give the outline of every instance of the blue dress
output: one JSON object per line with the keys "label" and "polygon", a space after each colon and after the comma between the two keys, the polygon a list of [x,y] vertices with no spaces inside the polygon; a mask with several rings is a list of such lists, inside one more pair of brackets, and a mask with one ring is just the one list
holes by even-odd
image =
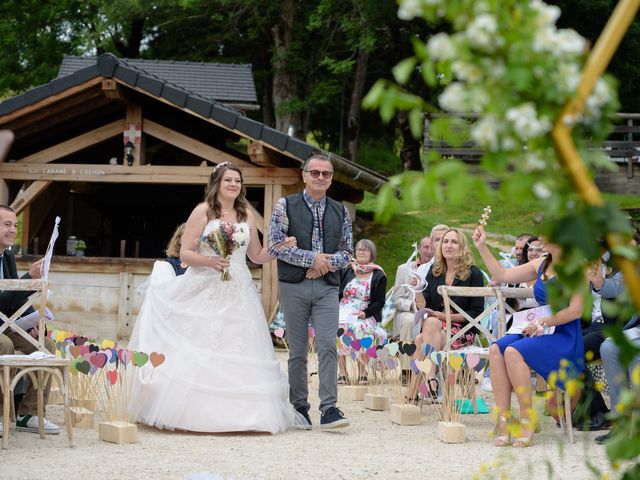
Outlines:
{"label": "blue dress", "polygon": [[[561,369],[566,371],[569,378],[575,378],[584,368],[584,361],[585,357],[580,320],[579,318],[564,324],[556,326],[553,334],[531,337],[527,337],[520,334],[508,334],[496,341],[503,355],[507,346],[513,347],[521,354],[528,366],[548,380],[550,373],[559,371],[561,367],[561,360],[567,360],[568,364]],[[539,270],[533,290],[535,298],[540,305],[547,305],[547,291]],[[557,381],[558,386],[562,387],[563,382]]]}

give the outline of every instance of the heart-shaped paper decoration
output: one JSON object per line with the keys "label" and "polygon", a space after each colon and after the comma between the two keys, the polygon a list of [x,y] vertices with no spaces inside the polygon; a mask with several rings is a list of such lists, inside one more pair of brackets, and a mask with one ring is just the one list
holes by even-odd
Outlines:
{"label": "heart-shaped paper decoration", "polygon": [[361,330],[359,330],[355,332],[355,335],[356,339],[363,339],[361,338],[365,337],[365,332]]}
{"label": "heart-shaped paper decoration", "polygon": [[477,372],[481,371],[486,365],[488,362],[489,361],[485,358],[481,358],[479,362],[474,369]]}
{"label": "heart-shaped paper decoration", "polygon": [[366,349],[368,349],[373,343],[373,339],[370,337],[363,337],[360,341],[361,346]]}
{"label": "heart-shaped paper decoration", "polygon": [[440,360],[438,352],[434,351],[432,351],[430,355],[430,357],[433,363],[439,366],[440,364]]}
{"label": "heart-shaped paper decoration", "polygon": [[147,354],[143,352],[135,352],[134,350],[132,358],[132,364],[138,367],[143,367],[147,362],[149,358],[148,354]]}
{"label": "heart-shaped paper decoration", "polygon": [[390,357],[391,356],[396,356],[399,350],[399,346],[398,343],[394,342],[391,342],[386,345],[387,350],[388,349]]}
{"label": "heart-shaped paper decoration", "polygon": [[459,355],[455,355],[451,354],[450,356],[449,354],[449,364],[454,370],[458,370],[462,366],[463,362],[463,358]]}
{"label": "heart-shaped paper decoration", "polygon": [[102,352],[100,352],[91,356],[90,361],[91,364],[97,368],[103,368],[106,363],[108,359],[106,354]]}
{"label": "heart-shaped paper decoration", "polygon": [[346,335],[346,334],[341,337],[343,345],[350,346],[353,340],[353,339],[350,335]]}
{"label": "heart-shaped paper decoration", "polygon": [[283,338],[285,335],[285,330],[283,327],[279,327],[274,330],[274,335],[279,338]]}
{"label": "heart-shaped paper decoration", "polygon": [[83,337],[79,336],[74,339],[74,343],[79,346],[85,345],[83,344],[86,343],[88,339],[85,337]]}
{"label": "heart-shaped paper decoration", "polygon": [[473,369],[477,366],[480,361],[480,356],[474,353],[471,353],[466,355],[466,360],[467,366]]}
{"label": "heart-shaped paper decoration", "polygon": [[308,327],[308,338],[310,339],[314,337],[315,337],[315,329],[312,327]]}
{"label": "heart-shaped paper decoration", "polygon": [[375,346],[374,346],[367,348],[366,353],[369,357],[373,359],[377,358],[377,350]]}
{"label": "heart-shaped paper decoration", "polygon": [[406,355],[410,356],[414,354],[417,348],[415,344],[411,343],[405,343],[403,346],[403,350]]}
{"label": "heart-shaped paper decoration", "polygon": [[338,328],[337,332],[337,336],[339,337],[343,335],[345,331],[344,328],[340,327],[342,328]]}
{"label": "heart-shaped paper decoration", "polygon": [[419,390],[421,394],[425,397],[428,397],[429,393],[429,390],[426,384],[425,383],[421,383],[419,386]]}
{"label": "heart-shaped paper decoration", "polygon": [[89,353],[90,353],[89,348],[90,347],[86,344],[84,344],[79,346],[80,350],[80,356],[84,356]]}
{"label": "heart-shaped paper decoration", "polygon": [[106,375],[111,385],[115,385],[116,381],[117,383],[118,374],[117,370],[110,370],[106,372]]}
{"label": "heart-shaped paper decoration", "polygon": [[429,358],[425,358],[425,359],[418,361],[416,361],[416,364],[419,370],[424,373],[428,373],[430,372],[433,365],[433,363]]}
{"label": "heart-shaped paper decoration", "polygon": [[423,355],[429,356],[435,349],[434,348],[431,344],[427,343],[424,343],[422,346],[422,351]]}
{"label": "heart-shaped paper decoration", "polygon": [[89,346],[89,352],[98,352],[100,349],[99,345],[91,344]]}
{"label": "heart-shaped paper decoration", "polygon": [[131,359],[131,353],[129,350],[125,349],[119,349],[118,352],[118,356],[122,364],[126,366],[129,362]]}
{"label": "heart-shaped paper decoration", "polygon": [[90,363],[85,360],[78,360],[75,365],[77,370],[82,373],[86,375],[88,375],[91,367]]}
{"label": "heart-shaped paper decoration", "polygon": [[115,347],[116,343],[115,341],[107,339],[104,339],[101,344],[103,349],[110,349]]}
{"label": "heart-shaped paper decoration", "polygon": [[415,359],[411,359],[410,362],[410,367],[413,373],[417,374],[421,371],[420,370],[416,364],[416,363]]}
{"label": "heart-shaped paper decoration", "polygon": [[390,356],[389,350],[385,347],[386,348],[382,348],[377,354],[377,358],[384,362],[389,359],[389,354]]}
{"label": "heart-shaped paper decoration", "polygon": [[165,355],[161,353],[152,352],[150,355],[150,361],[154,368],[157,367],[163,363],[164,363],[165,359]]}
{"label": "heart-shaped paper decoration", "polygon": [[361,341],[357,339],[356,339],[352,341],[350,346],[353,350],[358,351],[360,350],[361,346]]}

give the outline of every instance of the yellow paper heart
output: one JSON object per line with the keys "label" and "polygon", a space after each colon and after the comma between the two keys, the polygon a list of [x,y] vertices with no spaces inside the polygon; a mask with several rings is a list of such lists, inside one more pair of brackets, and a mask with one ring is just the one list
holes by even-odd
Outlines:
{"label": "yellow paper heart", "polygon": [[106,339],[105,338],[102,342],[102,348],[105,349],[110,348],[114,348],[115,346],[115,341]]}
{"label": "yellow paper heart", "polygon": [[433,363],[430,359],[426,358],[418,362],[417,360],[415,363],[419,370],[424,373],[428,373],[430,372],[433,365]]}
{"label": "yellow paper heart", "polygon": [[463,362],[463,358],[459,355],[450,355],[449,358],[449,363],[451,367],[455,370],[457,370],[462,366]]}

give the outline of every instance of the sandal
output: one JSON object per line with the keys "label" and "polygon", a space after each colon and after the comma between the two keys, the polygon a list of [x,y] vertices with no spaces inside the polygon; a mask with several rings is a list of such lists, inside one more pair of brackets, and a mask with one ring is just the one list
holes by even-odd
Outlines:
{"label": "sandal", "polygon": [[[509,427],[510,419],[504,416],[500,416],[494,430],[494,435],[495,435],[493,443],[495,447],[505,447],[511,445],[511,441],[509,431]],[[506,425],[506,434],[500,435],[500,425]]]}
{"label": "sandal", "polygon": [[525,429],[531,431],[530,435],[526,436],[522,435],[514,439],[511,446],[518,448],[526,448],[531,446],[533,442],[533,437],[535,433],[540,432],[537,424],[532,430],[530,419],[522,418],[519,421],[521,429]]}
{"label": "sandal", "polygon": [[365,375],[361,376],[360,376],[358,381],[358,385],[368,385],[368,377]]}
{"label": "sandal", "polygon": [[348,384],[346,376],[339,376],[337,380],[337,385],[346,385]]}

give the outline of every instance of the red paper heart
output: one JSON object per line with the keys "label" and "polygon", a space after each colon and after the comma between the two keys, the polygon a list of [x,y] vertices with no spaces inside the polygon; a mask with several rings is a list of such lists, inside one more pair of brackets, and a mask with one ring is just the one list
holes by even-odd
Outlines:
{"label": "red paper heart", "polygon": [[107,377],[111,385],[115,385],[115,384],[117,380],[118,374],[117,370],[110,370],[106,372]]}
{"label": "red paper heart", "polygon": [[89,360],[91,364],[98,368],[103,368],[107,361],[107,355],[104,353],[100,352],[95,354],[91,356],[90,360]]}
{"label": "red paper heart", "polygon": [[160,353],[152,352],[150,355],[150,361],[154,368],[164,363],[165,359],[165,355]]}

